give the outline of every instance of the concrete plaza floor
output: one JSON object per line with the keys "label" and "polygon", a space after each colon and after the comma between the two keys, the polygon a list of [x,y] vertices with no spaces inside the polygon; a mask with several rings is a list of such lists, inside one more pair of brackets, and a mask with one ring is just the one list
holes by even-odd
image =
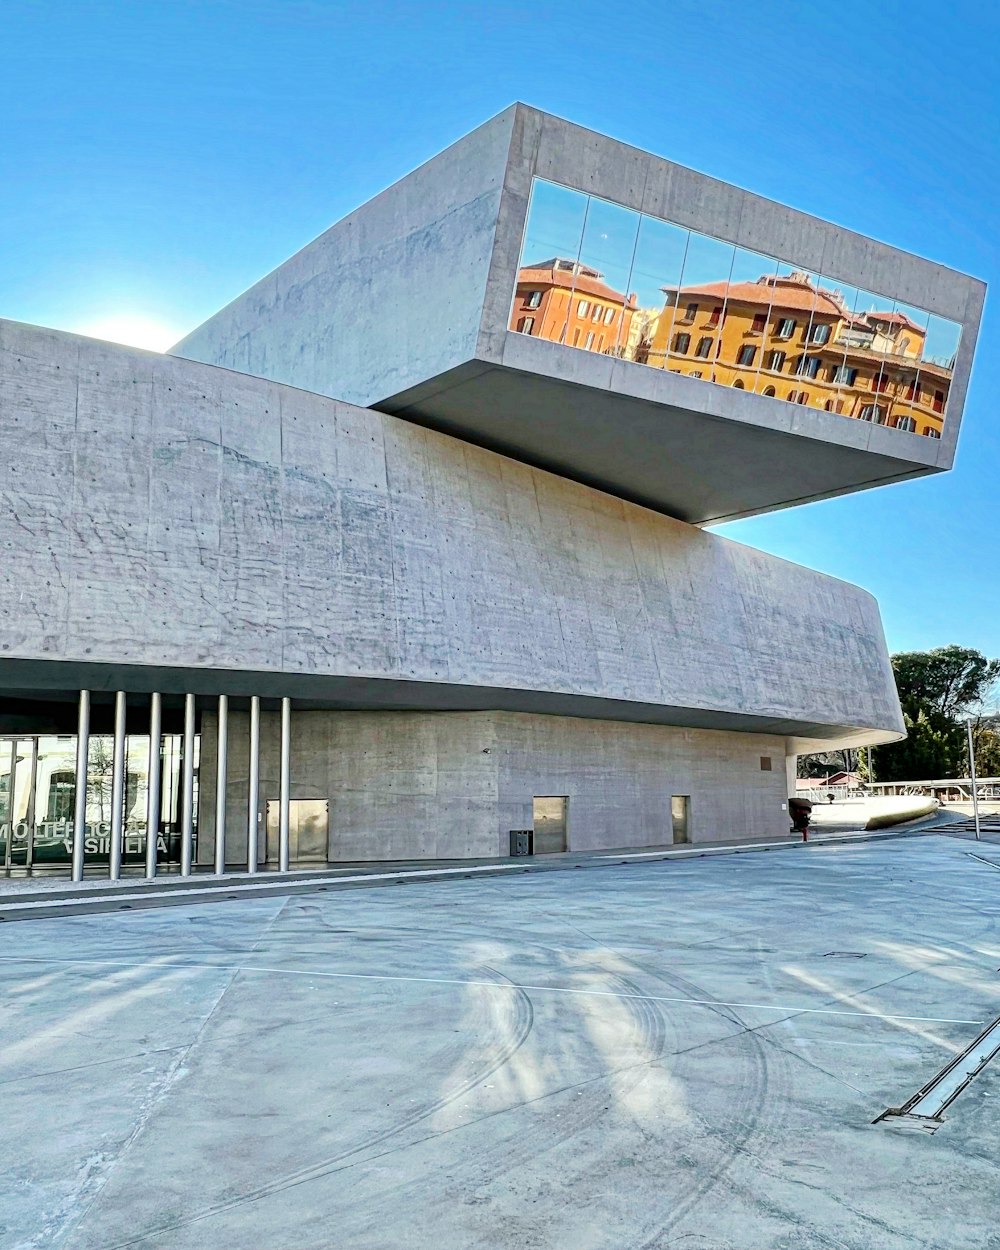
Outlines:
{"label": "concrete plaza floor", "polygon": [[902,1104],[1000,1013],[1000,846],[929,836],[520,875],[28,921],[0,930],[0,987],[4,1003],[0,1057],[0,1248],[90,1250],[135,1246],[167,1250],[471,1250],[772,1250],[1000,1247],[1000,1058],[960,1095],[933,1136],[871,1123],[886,1108]]}

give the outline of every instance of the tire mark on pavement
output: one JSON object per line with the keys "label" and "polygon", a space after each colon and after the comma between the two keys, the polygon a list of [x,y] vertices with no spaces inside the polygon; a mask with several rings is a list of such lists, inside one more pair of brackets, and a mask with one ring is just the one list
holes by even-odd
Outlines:
{"label": "tire mark on pavement", "polygon": [[274,1179],[266,1184],[244,1192],[222,1202],[205,1207],[180,1220],[170,1221],[149,1229],[134,1237],[109,1245],[105,1250],[124,1250],[153,1238],[228,1212],[296,1186],[320,1179],[343,1168],[350,1160],[363,1161],[358,1157],[405,1132],[466,1095],[505,1065],[522,1046],[532,1031],[534,1020],[533,1006],[528,994],[502,973],[487,966],[484,971],[492,974],[498,984],[507,982],[513,990],[513,1017],[510,1023],[510,1036],[502,1041],[487,1061],[487,1066],[425,1107],[415,1111],[393,1126],[344,1151]]}

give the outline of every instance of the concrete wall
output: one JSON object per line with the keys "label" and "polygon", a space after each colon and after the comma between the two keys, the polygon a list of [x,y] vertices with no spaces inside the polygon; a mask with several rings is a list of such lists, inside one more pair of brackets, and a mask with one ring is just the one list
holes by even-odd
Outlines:
{"label": "concrete wall", "polygon": [[[532,796],[567,795],[569,847],[577,851],[626,846],[660,845],[671,842],[670,800],[672,795],[691,796],[690,840],[704,842],[778,835],[788,831],[784,739],[772,735],[731,733],[558,717],[503,714],[496,718],[501,841],[509,829],[532,827]],[[770,759],[771,771],[762,771],[761,756]]]}
{"label": "concrete wall", "polygon": [[[330,802],[330,858],[341,861],[491,856],[498,853],[496,761],[488,752],[494,743],[494,726],[490,714],[294,711],[292,723],[291,799],[327,798]],[[227,799],[226,852],[229,863],[245,862],[247,844],[249,719],[247,713],[230,714]],[[213,862],[218,734],[217,718],[209,713],[202,718],[201,787],[198,858],[201,863]],[[279,719],[276,712],[262,713],[259,809],[261,836],[266,802],[279,796]]]}
{"label": "concrete wall", "polygon": [[[718,732],[551,716],[502,713],[293,712],[291,797],[330,800],[330,859],[337,861],[506,856],[510,828],[532,828],[532,798],[545,795],[568,796],[569,849],[580,851],[615,847],[661,845],[671,842],[670,799],[674,793],[691,796],[691,840],[698,842],[770,836],[788,831],[784,740],[770,735]],[[230,717],[226,844],[229,864],[246,862],[248,717],[238,712]],[[210,714],[203,716],[198,860],[213,862],[217,720]],[[264,712],[261,723],[260,829],[267,800],[278,796],[278,715]],[[771,759],[772,771],[761,771],[761,755]]]}
{"label": "concrete wall", "polygon": [[173,350],[182,356],[285,382],[346,401],[367,404],[375,397],[392,394],[468,360],[475,351],[513,119],[513,108],[474,131],[324,233],[185,338]]}
{"label": "concrete wall", "polygon": [[0,533],[11,594],[0,599],[0,688],[87,684],[101,689],[227,691],[220,673],[247,674],[241,693],[278,693],[358,707],[378,705],[372,691],[387,688],[397,707],[503,707],[722,728],[750,728],[817,741],[892,739],[902,724],[876,603],[867,592],[402,420],[224,370],[4,322],[0,324],[0,434],[6,454],[0,469]]}

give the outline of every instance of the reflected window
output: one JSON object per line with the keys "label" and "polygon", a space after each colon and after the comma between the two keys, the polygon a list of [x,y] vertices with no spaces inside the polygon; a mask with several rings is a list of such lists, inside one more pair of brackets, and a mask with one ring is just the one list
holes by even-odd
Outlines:
{"label": "reflected window", "polygon": [[688,376],[699,379],[703,377],[702,371],[692,371]]}
{"label": "reflected window", "polygon": [[936,439],[941,439],[941,433],[935,427],[925,427],[922,432],[924,436]]}
{"label": "reflected window", "polygon": [[66,820],[72,817],[75,794],[75,771],[53,771],[50,775],[45,817],[48,822]]}
{"label": "reflected window", "polygon": [[745,386],[742,380],[736,379],[732,384],[734,389],[745,389]]}
{"label": "reflected window", "polygon": [[896,419],[895,424],[895,428],[903,430],[907,432],[914,432],[916,428],[916,422],[914,418],[910,416],[904,416]]}
{"label": "reflected window", "polygon": [[[775,399],[774,387],[760,388],[751,376],[759,369],[813,380],[812,400],[819,408],[938,437],[960,342],[960,325],[875,291],[855,287],[787,260],[761,254],[577,190],[534,179],[508,326],[510,330],[660,369],[672,369],[676,356],[720,361],[718,372],[680,372],[733,386],[735,369],[748,371],[739,378],[745,388]],[[807,393],[795,389],[791,402],[810,402]],[[783,350],[791,341],[797,346],[789,362]],[[712,333],[693,334],[693,326]]]}

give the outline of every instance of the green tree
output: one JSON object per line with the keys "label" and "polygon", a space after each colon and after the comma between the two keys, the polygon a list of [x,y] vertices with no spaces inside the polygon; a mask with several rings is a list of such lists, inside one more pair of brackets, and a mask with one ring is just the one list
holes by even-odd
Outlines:
{"label": "green tree", "polygon": [[1000,660],[990,660],[974,649],[952,645],[923,652],[900,653],[891,658],[908,737],[904,741],[877,748],[875,757],[880,779],[898,781],[946,778],[968,774],[968,756],[964,719],[975,713],[993,695],[1000,676]]}
{"label": "green tree", "polygon": [[[853,757],[853,767],[847,771],[857,771],[864,781],[870,778],[873,761],[876,781],[899,781],[939,779],[968,775],[969,765],[965,719],[973,718],[978,776],[1000,776],[1000,715],[985,715],[982,709],[996,697],[1000,679],[1000,660],[987,658],[977,650],[951,645],[922,652],[898,653],[891,660],[908,737],[901,742],[841,754],[844,761]],[[831,766],[841,753],[829,752],[802,758],[799,763],[799,776],[822,776],[837,769]]]}
{"label": "green tree", "polygon": [[903,710],[915,717],[921,712],[937,713],[953,721],[960,719],[984,703],[1000,679],[1000,659],[989,660],[977,650],[951,645],[924,652],[910,652],[893,655],[891,662]]}
{"label": "green tree", "polygon": [[875,748],[875,754],[879,780],[890,781],[926,780],[953,777],[964,771],[966,733],[962,724],[937,712],[921,709],[916,712],[904,709],[904,721],[908,737],[902,741]]}
{"label": "green tree", "polygon": [[859,750],[852,747],[802,756],[798,757],[798,777],[828,777],[840,771],[857,772],[859,757]]}
{"label": "green tree", "polygon": [[973,737],[976,756],[976,768],[978,777],[1000,777],[1000,713],[975,718],[973,725]]}

